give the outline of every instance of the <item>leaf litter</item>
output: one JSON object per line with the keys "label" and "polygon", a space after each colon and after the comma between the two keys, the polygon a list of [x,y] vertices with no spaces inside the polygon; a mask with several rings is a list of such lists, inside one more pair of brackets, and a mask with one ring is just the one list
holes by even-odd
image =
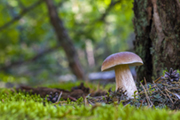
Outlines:
{"label": "leaf litter", "polygon": [[92,93],[90,93],[90,88],[84,86],[83,82],[78,86],[74,87],[69,91],[62,89],[58,88],[54,88],[40,87],[34,88],[27,86],[21,86],[16,90],[19,91],[23,91],[34,94],[38,94],[45,99],[50,102],[58,104],[59,101],[69,101],[67,100],[74,101],[78,101],[78,99],[83,98],[84,104],[87,105],[95,105],[99,103],[110,104],[114,104],[114,103],[118,104],[122,103],[125,106],[129,104],[137,107],[148,106],[149,108],[154,107],[159,108],[163,108],[167,107],[173,110],[179,110],[180,108],[180,83],[179,79],[180,77],[178,72],[177,74],[177,70],[173,70],[172,68],[168,71],[170,72],[165,72],[165,75],[160,77],[151,83],[147,83],[145,77],[144,80],[144,86],[140,81],[140,86],[136,87],[138,88],[138,94],[134,93],[134,99],[128,99],[127,95],[125,90],[124,92],[121,88],[116,91],[113,91],[110,89],[106,91],[99,90]]}

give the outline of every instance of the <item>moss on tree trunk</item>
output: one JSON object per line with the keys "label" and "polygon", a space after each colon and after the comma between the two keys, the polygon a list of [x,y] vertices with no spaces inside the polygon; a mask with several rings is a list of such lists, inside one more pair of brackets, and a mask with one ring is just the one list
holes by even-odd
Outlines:
{"label": "moss on tree trunk", "polygon": [[171,67],[175,69],[180,69],[180,2],[177,0],[135,0],[134,3],[134,8],[133,8],[135,16],[134,19],[134,26],[136,35],[136,39],[134,43],[136,53],[142,58],[144,62],[144,66],[139,67],[137,70],[138,76],[138,80],[142,80],[144,77],[150,82],[152,81],[152,77],[156,78],[159,77],[164,69],[168,69]]}

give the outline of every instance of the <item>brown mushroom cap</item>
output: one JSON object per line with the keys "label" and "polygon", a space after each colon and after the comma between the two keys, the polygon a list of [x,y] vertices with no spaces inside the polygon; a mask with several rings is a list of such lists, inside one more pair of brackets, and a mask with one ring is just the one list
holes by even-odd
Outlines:
{"label": "brown mushroom cap", "polygon": [[113,69],[115,66],[128,64],[130,66],[138,66],[143,64],[143,62],[141,58],[137,55],[135,53],[129,52],[118,52],[120,53],[116,53],[109,56],[105,59],[102,65],[101,70],[102,71],[107,71]]}

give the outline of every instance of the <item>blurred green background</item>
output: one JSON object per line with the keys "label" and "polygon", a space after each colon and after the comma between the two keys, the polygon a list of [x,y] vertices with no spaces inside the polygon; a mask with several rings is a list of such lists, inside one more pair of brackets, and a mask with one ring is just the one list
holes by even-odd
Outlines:
{"label": "blurred green background", "polygon": [[[64,51],[60,44],[58,43],[56,35],[52,26],[50,23],[47,6],[44,2],[37,4],[38,0],[0,0],[0,76],[0,81],[23,83],[31,85],[46,83],[57,82],[61,81],[63,79],[62,75],[67,75],[72,74],[69,68]],[[86,74],[94,72],[100,72],[101,65],[104,59],[111,54],[123,51],[133,51],[133,45],[134,36],[133,27],[133,0],[69,0],[53,0],[54,3],[57,9],[59,15],[62,19],[70,37],[73,41],[73,43],[77,50],[80,61]],[[111,2],[118,2],[112,5]]]}

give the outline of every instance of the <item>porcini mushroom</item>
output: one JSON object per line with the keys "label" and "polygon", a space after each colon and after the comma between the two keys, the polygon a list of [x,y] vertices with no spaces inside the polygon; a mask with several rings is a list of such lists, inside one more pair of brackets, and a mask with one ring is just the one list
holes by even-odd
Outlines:
{"label": "porcini mushroom", "polygon": [[111,55],[106,58],[103,63],[101,69],[101,71],[106,71],[114,69],[115,70],[116,82],[116,90],[119,90],[117,89],[122,88],[122,90],[126,90],[126,95],[127,93],[128,98],[133,98],[134,92],[138,90],[137,89],[133,78],[131,72],[129,68],[129,66],[138,66],[143,64],[143,62],[141,58],[137,55],[135,53],[129,52],[120,52]]}

